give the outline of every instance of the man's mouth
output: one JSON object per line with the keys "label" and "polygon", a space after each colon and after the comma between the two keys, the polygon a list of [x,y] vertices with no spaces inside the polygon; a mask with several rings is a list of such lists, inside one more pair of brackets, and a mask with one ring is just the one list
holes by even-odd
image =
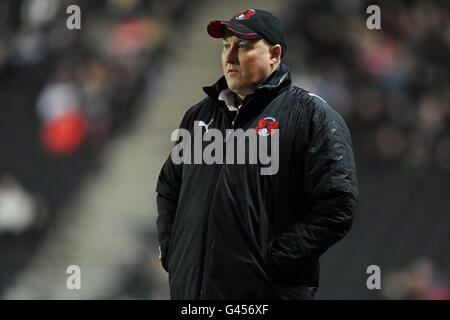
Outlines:
{"label": "man's mouth", "polygon": [[237,74],[238,70],[232,69],[231,69],[226,72],[228,73],[235,73],[236,72]]}

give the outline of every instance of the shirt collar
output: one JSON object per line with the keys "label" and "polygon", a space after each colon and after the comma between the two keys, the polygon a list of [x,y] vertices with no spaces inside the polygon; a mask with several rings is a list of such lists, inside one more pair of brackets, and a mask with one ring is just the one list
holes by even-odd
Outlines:
{"label": "shirt collar", "polygon": [[241,105],[240,105],[236,107],[235,104],[235,95],[230,89],[226,88],[227,89],[222,90],[219,95],[217,100],[224,101],[230,111],[237,111],[240,109]]}

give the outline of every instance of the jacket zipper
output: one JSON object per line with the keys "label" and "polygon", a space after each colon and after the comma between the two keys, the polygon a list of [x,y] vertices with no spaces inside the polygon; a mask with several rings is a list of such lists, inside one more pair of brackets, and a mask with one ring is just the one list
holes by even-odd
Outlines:
{"label": "jacket zipper", "polygon": [[236,114],[231,124],[233,130],[235,127],[235,123],[239,115],[240,111],[244,106],[245,105],[249,104],[249,103],[252,99],[252,95],[245,97],[243,102],[242,103],[239,108],[237,108]]}
{"label": "jacket zipper", "polygon": [[[197,297],[200,298],[204,295],[204,285],[206,280],[207,271],[204,267],[208,267],[211,259],[211,255],[215,245],[213,241],[209,249],[209,244],[205,244],[205,250],[204,254],[205,258],[201,266],[198,283],[197,288]],[[207,231],[206,232],[206,236],[205,243],[208,239],[208,227],[211,204],[211,200],[215,194],[217,189],[220,178],[224,171],[224,166],[223,166],[217,177],[216,183],[209,199],[208,214],[206,224]],[[244,99],[243,103],[238,109],[234,118],[231,123],[232,130],[235,128],[235,122],[239,114],[241,108],[243,108],[244,104],[247,104],[249,102]],[[226,113],[224,115],[225,119],[227,119]]]}
{"label": "jacket zipper", "polygon": [[[207,263],[209,263],[211,253],[214,246],[214,241],[211,246],[211,250],[208,250],[209,248],[208,240],[209,228],[208,229],[210,211],[211,207],[211,201],[216,192],[218,187],[218,183],[223,172],[223,165],[220,171],[215,178],[215,184],[212,192],[208,199],[208,203],[207,216],[205,226],[206,230],[204,251],[203,253],[204,257],[203,261],[200,266],[200,270],[199,275],[197,286],[197,291],[196,295],[197,299],[200,299],[204,292],[204,288],[203,287],[206,279],[205,278],[206,272],[205,267]],[[227,119],[225,114],[222,110],[225,119]]]}
{"label": "jacket zipper", "polygon": [[[220,177],[223,171],[223,166],[217,176],[216,174],[215,184],[212,192],[208,200],[208,205],[207,216],[205,226],[206,230],[204,252],[203,251],[204,258],[200,266],[200,270],[199,275],[197,287],[197,293],[196,295],[197,299],[200,299],[204,292],[204,288],[203,287],[206,279],[205,278],[206,271],[205,269],[206,263],[209,263],[211,251],[209,248],[210,244],[208,244],[209,232],[208,223],[209,225],[209,218],[211,206],[211,201],[216,192],[218,185],[219,180],[220,182]],[[212,245],[212,250],[214,245]]]}
{"label": "jacket zipper", "polygon": [[235,127],[235,121],[236,121],[240,111],[240,108],[238,108],[236,112],[236,114],[231,124],[232,124],[232,129],[236,128]]}

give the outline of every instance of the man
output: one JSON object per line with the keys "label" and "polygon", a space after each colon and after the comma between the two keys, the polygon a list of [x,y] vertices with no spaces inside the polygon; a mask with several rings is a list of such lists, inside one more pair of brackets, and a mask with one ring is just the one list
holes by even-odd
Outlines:
{"label": "man", "polygon": [[[223,38],[222,64],[224,75],[213,86],[203,88],[207,97],[187,111],[179,128],[193,134],[216,130],[228,137],[230,129],[250,131],[259,139],[271,139],[272,145],[278,141],[279,166],[270,173],[262,174],[263,162],[242,164],[219,161],[211,164],[186,161],[176,164],[170,156],[162,168],[157,185],[158,226],[161,264],[169,274],[171,299],[313,299],[319,284],[319,257],[348,232],[352,224],[358,191],[350,133],[343,119],[321,98],[302,89],[292,86],[287,66],[281,62],[287,47],[283,27],[278,19],[267,11],[250,9],[238,14],[229,21],[211,21],[207,31],[213,38]],[[208,144],[203,142],[201,152]],[[226,147],[226,153],[233,151]]]}

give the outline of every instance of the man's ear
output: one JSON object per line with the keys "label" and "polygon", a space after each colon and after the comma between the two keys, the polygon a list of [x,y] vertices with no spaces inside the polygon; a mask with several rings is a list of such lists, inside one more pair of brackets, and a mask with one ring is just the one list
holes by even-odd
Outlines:
{"label": "man's ear", "polygon": [[270,49],[270,59],[272,63],[277,63],[280,61],[282,52],[281,51],[281,47],[278,43],[277,45],[273,45]]}

